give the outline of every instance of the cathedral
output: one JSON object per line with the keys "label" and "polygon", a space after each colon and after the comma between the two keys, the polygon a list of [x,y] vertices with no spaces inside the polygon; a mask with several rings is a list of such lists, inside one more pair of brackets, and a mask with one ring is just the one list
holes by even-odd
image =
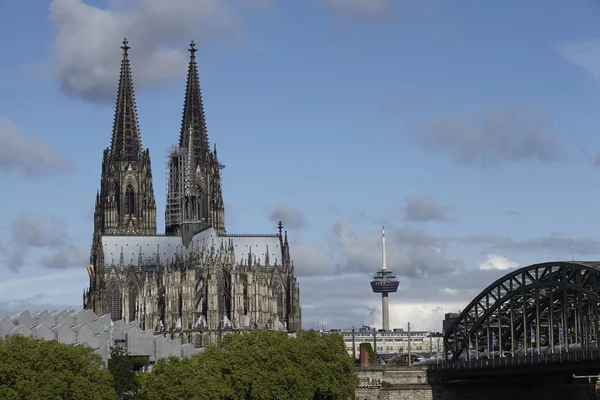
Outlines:
{"label": "cathedral", "polygon": [[165,217],[165,234],[157,234],[156,209],[149,149],[143,150],[134,93],[128,42],[124,40],[114,122],[110,147],[104,150],[100,186],[96,196],[93,238],[89,268],[90,285],[83,295],[83,308],[92,310],[98,315],[110,313],[112,320],[139,321],[140,328],[175,337],[199,347],[216,343],[224,332],[254,329],[281,330],[291,332],[301,329],[301,312],[298,285],[290,255],[287,235],[280,221],[277,233],[270,235],[238,235],[226,233],[221,178],[223,166],[218,160],[216,146],[210,149],[193,40],[190,46],[190,56],[179,143],[170,149],[167,162],[168,176]]}

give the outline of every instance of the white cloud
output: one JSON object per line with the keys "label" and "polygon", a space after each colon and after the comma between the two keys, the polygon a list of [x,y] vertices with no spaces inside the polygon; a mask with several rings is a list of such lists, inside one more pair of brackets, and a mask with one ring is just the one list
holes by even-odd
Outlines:
{"label": "white cloud", "polygon": [[589,41],[561,42],[557,46],[558,53],[567,59],[571,63],[576,66],[581,67],[591,74],[594,79],[600,83],[600,40],[591,40]]}
{"label": "white cloud", "polygon": [[12,315],[24,310],[65,309],[69,308],[80,309],[82,305],[82,292],[89,282],[86,270],[83,268],[64,271],[48,274],[39,268],[20,272],[18,275],[10,272],[4,274],[5,278],[0,283],[0,318]]}
{"label": "white cloud", "polygon": [[510,260],[503,256],[491,253],[486,255],[484,259],[478,264],[478,269],[483,270],[505,270],[520,267],[519,263]]}
{"label": "white cloud", "polygon": [[0,300],[6,301],[24,298],[23,295],[32,296],[53,291],[53,294],[73,293],[73,287],[70,283],[76,282],[86,284],[88,276],[84,267],[76,270],[68,270],[49,274],[45,274],[40,270],[28,272],[25,276],[15,275],[11,278],[0,281]]}
{"label": "white cloud", "polygon": [[[460,262],[442,251],[434,238],[428,236],[425,232],[408,228],[394,229],[388,228],[386,231],[388,266],[395,273],[400,276],[423,277],[451,274],[457,272]],[[336,248],[344,259],[343,265],[346,271],[356,271],[373,272],[380,268],[382,262],[381,257],[381,238],[380,233],[375,233],[363,235],[357,233],[354,226],[344,221],[338,221],[334,227],[334,237]]]}
{"label": "white cloud", "polygon": [[408,221],[442,221],[448,219],[447,214],[450,210],[446,207],[440,205],[436,200],[425,194],[423,194],[416,196],[414,195],[406,196],[405,200],[406,204],[405,211],[405,216]]}
{"label": "white cloud", "polygon": [[[316,328],[317,321],[327,321],[328,328],[345,328],[355,326],[359,328],[362,324],[381,328],[381,295],[372,292],[370,284],[372,278],[369,274],[345,273],[334,276],[316,276],[299,278],[303,311],[303,328]],[[456,312],[466,306],[472,298],[482,290],[472,286],[482,286],[473,282],[473,275],[467,275],[447,283],[440,277],[429,279],[401,279],[401,286],[397,292],[389,295],[390,315],[390,328],[406,328],[408,321],[417,329],[440,331],[444,314],[448,312]],[[467,287],[452,293],[445,290],[444,284],[453,285],[461,280]],[[489,279],[491,274],[486,273],[479,277],[475,276],[476,280],[484,276]]]}
{"label": "white cloud", "polygon": [[185,73],[188,56],[186,48],[191,38],[202,45],[222,36],[236,40],[242,37],[243,5],[261,5],[253,2],[246,3],[240,0],[157,0],[113,1],[105,8],[95,7],[81,0],[55,0],[51,3],[49,18],[56,33],[52,46],[53,51],[52,70],[59,81],[61,90],[66,94],[97,102],[113,101],[115,97],[121,51],[119,47],[124,37],[128,38],[131,47],[130,54],[137,89],[148,87]]}
{"label": "white cloud", "polygon": [[86,265],[89,259],[89,253],[81,247],[69,236],[67,227],[64,221],[46,216],[30,214],[22,214],[11,223],[10,229],[11,237],[8,243],[0,248],[0,259],[4,259],[10,270],[17,271],[27,263],[31,249],[43,250],[45,253],[39,261],[40,265],[49,268],[56,268],[56,269]]}
{"label": "white cloud", "polygon": [[0,116],[0,170],[8,172],[15,171],[29,179],[34,179],[62,174],[72,171],[72,165],[56,151],[45,144],[38,138],[26,135],[12,121],[5,117]]}
{"label": "white cloud", "polygon": [[462,118],[451,115],[440,115],[431,117],[423,124],[408,123],[408,128],[416,140],[426,149],[432,151],[442,151],[448,153],[458,164],[479,167],[496,167],[511,162],[515,162],[528,159],[536,159],[543,162],[552,162],[566,158],[566,152],[553,133],[553,121],[548,115],[537,112],[532,112],[523,107],[502,109],[497,107],[490,107],[482,117],[475,119]]}
{"label": "white cloud", "polygon": [[[390,321],[390,328],[402,328],[406,330],[409,322],[411,325],[411,330],[431,331],[438,332],[442,332],[442,322],[444,318],[444,314],[451,312],[456,312],[460,309],[465,307],[466,303],[461,301],[446,303],[442,305],[434,302],[420,303],[405,303],[398,300],[397,304],[393,302],[389,305]],[[382,327],[382,320],[381,303],[378,308],[366,321],[366,325],[378,328]],[[393,301],[392,296],[391,294],[389,298]]]}
{"label": "white cloud", "polygon": [[392,5],[392,0],[320,0],[320,2],[326,6],[331,13],[337,16],[366,17],[367,18],[376,18],[385,16],[390,10]]}
{"label": "white cloud", "polygon": [[326,254],[324,251],[313,245],[305,244],[299,244],[291,246],[290,252],[293,252],[292,257],[294,262],[296,276],[329,275],[340,271],[340,265],[333,260],[330,254]]}
{"label": "white cloud", "polygon": [[269,220],[277,224],[280,220],[283,224],[284,228],[297,229],[304,228],[306,225],[306,220],[304,215],[302,211],[297,208],[287,204],[279,203],[269,210],[268,215]]}

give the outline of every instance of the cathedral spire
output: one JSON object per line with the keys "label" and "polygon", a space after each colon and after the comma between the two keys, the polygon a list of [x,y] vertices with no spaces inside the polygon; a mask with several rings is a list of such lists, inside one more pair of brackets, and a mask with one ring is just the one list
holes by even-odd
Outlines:
{"label": "cathedral spire", "polygon": [[203,161],[210,151],[202,98],[197,65],[195,54],[197,51],[194,41],[192,41],[188,50],[190,53],[190,60],[188,70],[187,82],[179,145],[185,148],[190,147],[189,137],[188,133],[190,129],[193,129],[194,136],[193,147],[195,158],[199,164]]}
{"label": "cathedral spire", "polygon": [[111,146],[111,153],[114,160],[137,160],[142,151],[141,140],[139,130],[131,69],[128,54],[129,47],[127,39],[125,37],[122,47],[123,52],[115,113]]}

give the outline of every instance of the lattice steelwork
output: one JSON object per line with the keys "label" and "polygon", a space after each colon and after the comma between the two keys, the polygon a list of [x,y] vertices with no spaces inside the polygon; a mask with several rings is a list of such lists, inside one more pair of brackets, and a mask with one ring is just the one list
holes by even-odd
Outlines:
{"label": "lattice steelwork", "polygon": [[185,192],[185,179],[187,167],[186,149],[172,146],[166,157],[166,172],[167,196],[165,217],[167,230],[167,234],[176,233],[168,231],[170,227],[173,230],[180,226],[183,220],[182,209],[183,211],[183,200]]}
{"label": "lattice steelwork", "polygon": [[568,351],[569,346],[584,350],[595,348],[600,326],[599,310],[600,298],[600,262],[551,262],[532,265],[516,270],[499,279],[484,290],[464,309],[443,337],[445,357],[447,361],[455,361],[463,354],[469,353],[469,358],[478,357],[483,354],[490,358],[494,357],[513,356],[519,353],[528,354],[539,354],[544,349],[551,352]]}

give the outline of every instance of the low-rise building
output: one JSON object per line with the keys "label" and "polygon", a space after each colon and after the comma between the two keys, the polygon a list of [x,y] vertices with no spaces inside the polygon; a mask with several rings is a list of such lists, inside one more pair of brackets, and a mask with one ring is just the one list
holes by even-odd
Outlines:
{"label": "low-rise building", "polygon": [[36,337],[48,340],[56,340],[60,343],[91,346],[106,362],[110,356],[110,347],[119,346],[125,349],[129,355],[145,357],[151,367],[158,359],[174,355],[181,357],[189,356],[203,350],[195,347],[191,343],[183,344],[179,337],[173,339],[160,335],[156,335],[153,330],[141,330],[139,320],[128,323],[121,321],[112,321],[109,313],[99,317],[91,310],[80,310],[46,311],[31,313],[26,310],[11,317],[0,318],[0,337],[17,334]]}
{"label": "low-rise building", "polygon": [[[360,343],[370,343],[376,351],[378,355],[387,355],[408,354],[410,344],[410,353],[417,355],[422,354],[427,356],[442,350],[441,334],[428,331],[411,331],[409,336],[408,331],[402,328],[399,328],[386,331],[364,326],[362,328],[356,329],[331,330],[327,333],[337,333],[343,336],[348,354],[358,356]],[[354,341],[354,352],[352,345]]]}

